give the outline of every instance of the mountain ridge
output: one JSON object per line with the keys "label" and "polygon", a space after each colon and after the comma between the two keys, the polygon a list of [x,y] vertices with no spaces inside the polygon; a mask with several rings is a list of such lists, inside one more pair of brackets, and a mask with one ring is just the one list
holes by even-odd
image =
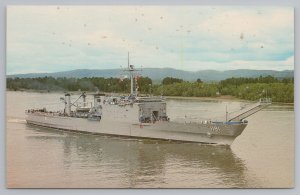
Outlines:
{"label": "mountain ridge", "polygon": [[[259,70],[247,69],[225,70],[226,71],[212,70],[186,71],[170,68],[144,68],[140,73],[142,76],[151,78],[153,80],[161,80],[166,77],[173,77],[178,78],[189,81],[194,81],[198,79],[205,81],[218,81],[233,77],[246,77],[253,78],[261,76],[267,76],[269,75],[277,78],[294,77],[294,70],[285,70],[281,71],[271,70]],[[95,77],[102,77],[106,78],[113,77],[119,77],[126,73],[121,69],[76,69],[74,70],[57,72],[49,73],[35,73],[19,74],[7,75],[7,78],[17,78],[15,77],[24,78],[51,77],[57,78],[60,77],[72,78]]]}

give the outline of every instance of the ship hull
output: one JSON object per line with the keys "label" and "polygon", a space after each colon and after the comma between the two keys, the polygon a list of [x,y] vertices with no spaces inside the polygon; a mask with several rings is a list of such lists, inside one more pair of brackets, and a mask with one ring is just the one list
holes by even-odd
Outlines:
{"label": "ship hull", "polygon": [[103,118],[99,121],[92,121],[85,118],[66,117],[50,115],[30,114],[26,114],[26,122],[29,124],[52,128],[83,133],[102,134],[117,136],[134,137],[139,138],[156,139],[171,140],[189,142],[207,143],[212,144],[231,145],[235,138],[241,134],[247,125],[246,123],[236,123],[232,124],[216,123],[204,123],[206,124],[198,123],[188,122],[162,121],[157,121],[154,123],[133,123],[126,120],[118,120],[112,117]]}

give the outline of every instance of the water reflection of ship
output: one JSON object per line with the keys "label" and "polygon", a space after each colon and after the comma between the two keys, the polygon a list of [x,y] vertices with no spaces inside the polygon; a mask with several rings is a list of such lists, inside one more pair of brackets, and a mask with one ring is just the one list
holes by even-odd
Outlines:
{"label": "water reflection of ship", "polygon": [[[122,185],[114,187],[151,187],[170,187],[169,183],[172,183],[172,175],[179,177],[184,177],[186,181],[173,187],[241,187],[252,186],[248,183],[253,181],[247,179],[246,169],[242,160],[236,156],[229,147],[224,147],[205,145],[201,145],[194,143],[185,143],[162,141],[138,140],[131,140],[120,138],[115,138],[103,136],[79,135],[68,133],[62,133],[63,136],[54,136],[49,130],[41,128],[42,134],[30,136],[27,138],[44,141],[57,141],[63,144],[64,162],[64,166],[66,170],[83,169],[99,169],[98,173],[106,169],[112,175],[117,175],[121,178],[109,178],[112,179],[122,179]],[[202,182],[209,177],[213,177],[208,181],[212,183]],[[99,177],[107,177],[109,176],[100,174]]]}

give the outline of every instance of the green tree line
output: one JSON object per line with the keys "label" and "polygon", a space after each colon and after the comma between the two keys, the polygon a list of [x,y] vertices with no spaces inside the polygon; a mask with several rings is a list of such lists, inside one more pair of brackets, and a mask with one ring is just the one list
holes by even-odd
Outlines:
{"label": "green tree line", "polygon": [[[274,102],[285,102],[290,103],[294,102],[294,78],[284,78],[280,79],[270,76],[265,77],[251,78],[231,78],[223,80],[219,82],[211,83],[203,82],[200,78],[193,82],[184,81],[181,79],[169,77],[164,78],[160,84],[154,85],[149,77],[139,77],[138,82],[139,92],[143,94],[148,94],[152,93],[155,95],[176,96],[197,97],[216,97],[222,95],[229,95],[248,100],[256,100],[262,97],[271,97]],[[128,78],[124,79],[95,77],[89,78],[64,78],[42,77],[37,78],[7,78],[7,89],[12,90],[35,90],[58,91],[75,91],[79,90],[84,91],[97,91],[123,93],[130,93],[130,81]]]}
{"label": "green tree line", "polygon": [[[97,77],[75,79],[77,78],[64,78],[42,77],[37,78],[7,78],[7,89],[12,90],[35,90],[58,91],[75,91],[79,90],[84,91],[98,91],[96,90],[107,92],[120,92],[125,93],[130,91],[130,79],[107,78]],[[148,93],[149,89],[152,84],[152,80],[147,77],[139,77],[138,82],[139,87],[141,93]]]}

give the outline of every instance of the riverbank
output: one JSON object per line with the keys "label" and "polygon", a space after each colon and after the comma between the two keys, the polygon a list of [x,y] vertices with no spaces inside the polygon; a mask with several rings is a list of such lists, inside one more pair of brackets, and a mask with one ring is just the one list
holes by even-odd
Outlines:
{"label": "riverbank", "polygon": [[[249,102],[256,102],[259,100],[255,101],[247,100],[238,98],[233,96],[227,95],[223,95],[225,96],[211,97],[190,97],[172,96],[163,96],[168,99],[172,99],[181,100],[179,99],[186,100],[195,100],[212,101],[218,101],[216,100],[223,101],[232,101]],[[292,106],[295,104],[293,103],[276,102],[272,102],[272,104],[290,105]]]}
{"label": "riverbank", "polygon": [[237,98],[233,96],[227,95],[223,95],[225,96],[209,97],[193,97],[177,96],[164,96],[165,98],[170,99],[180,99],[197,100],[219,100],[236,101],[247,101],[249,100],[245,100]]}
{"label": "riverbank", "polygon": [[[237,101],[250,102],[254,102],[256,101],[247,100],[238,98],[234,96],[228,95],[220,95],[222,96],[212,97],[195,97],[177,96],[163,96],[167,99],[186,100],[194,100],[213,101]],[[50,93],[48,94],[55,93],[66,93],[63,91],[58,91],[40,90],[10,90],[8,89],[5,91],[10,92],[15,92],[13,91],[19,92],[38,93]],[[104,94],[108,96],[113,94],[117,96],[120,95],[129,95],[127,94],[121,93],[103,92]],[[295,105],[293,104],[295,103],[274,102],[271,102],[274,104]],[[68,91],[69,93],[74,94],[78,94],[78,95],[82,93],[82,91]],[[90,92],[88,91],[85,93],[89,94],[93,94],[96,92]],[[143,96],[147,96],[149,94],[140,94]]]}

